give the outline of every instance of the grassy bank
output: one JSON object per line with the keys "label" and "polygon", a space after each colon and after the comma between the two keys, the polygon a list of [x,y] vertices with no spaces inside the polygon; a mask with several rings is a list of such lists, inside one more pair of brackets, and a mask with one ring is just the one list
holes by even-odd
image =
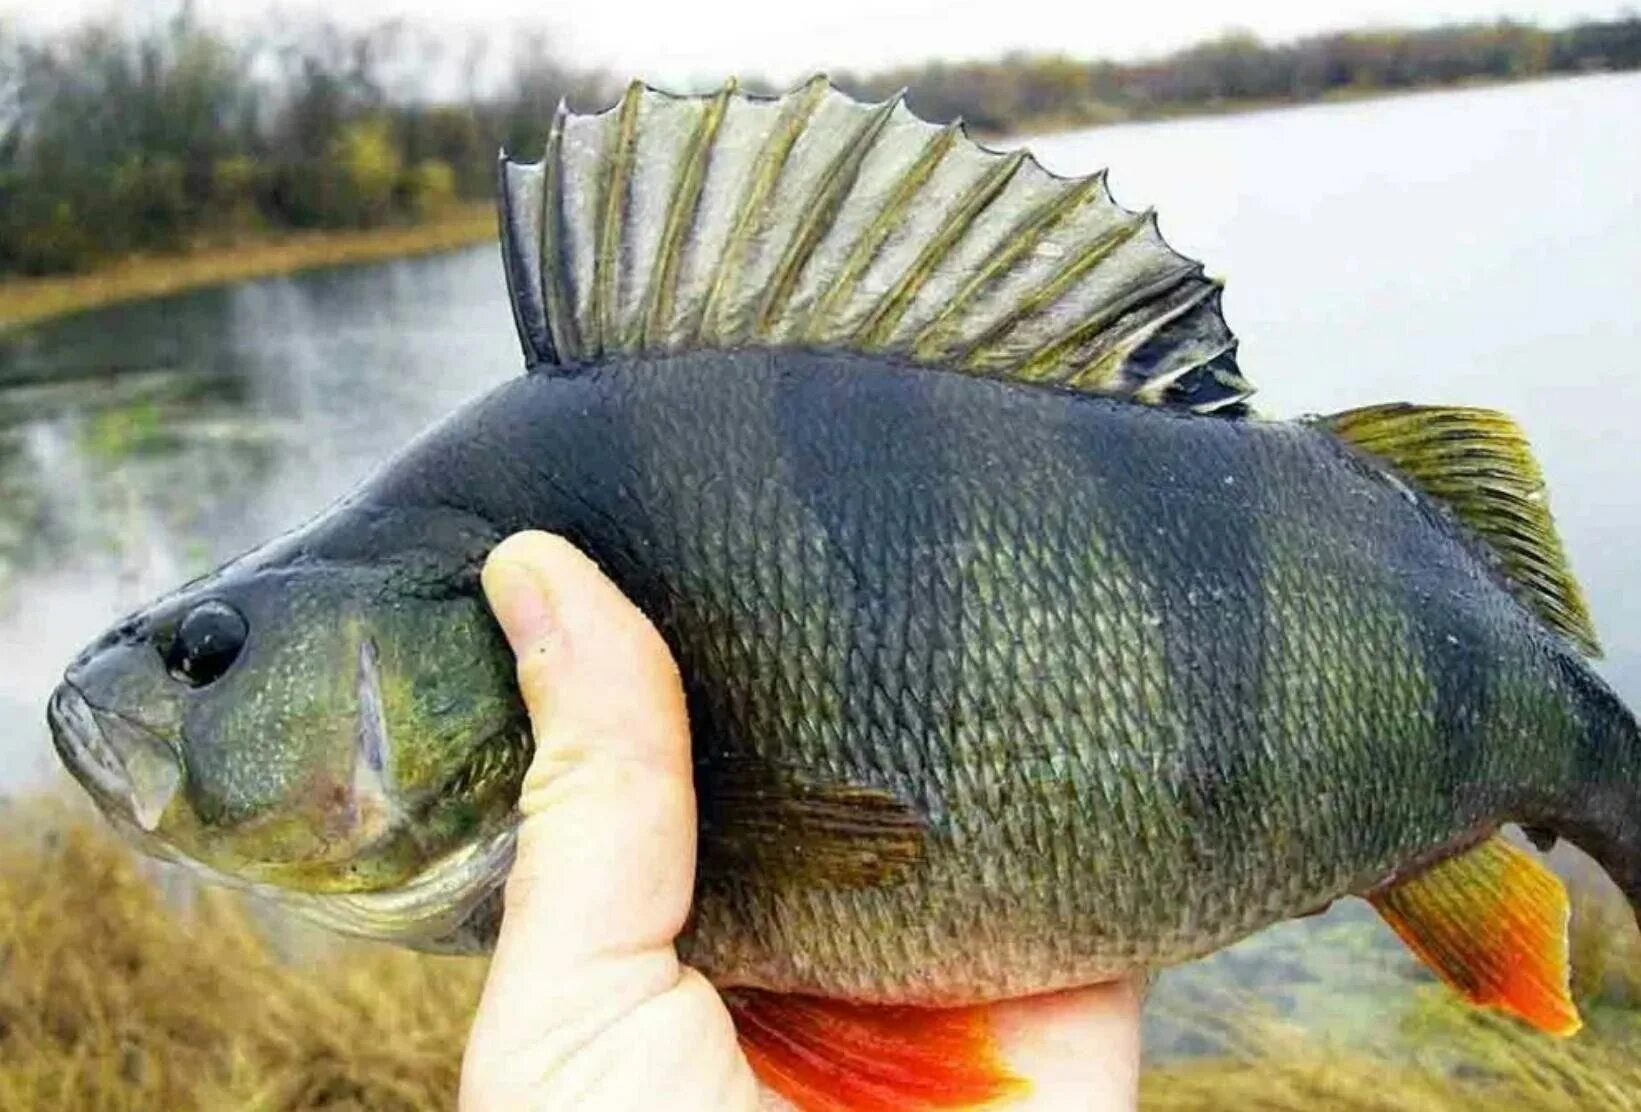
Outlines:
{"label": "grassy bank", "polygon": [[[97,826],[65,807],[30,804],[0,818],[0,1108],[51,1107],[122,1109],[419,1109],[451,1106],[468,1021],[483,975],[482,961],[421,956],[364,944],[336,944],[308,935],[274,945],[247,906],[222,891],[166,897],[135,858]],[[1227,1110],[1391,1112],[1452,1108],[1461,1112],[1589,1112],[1641,1108],[1641,1015],[1614,1007],[1587,1008],[1590,1027],[1573,1041],[1557,1042],[1462,1008],[1436,986],[1425,986],[1406,1035],[1418,1050],[1408,1059],[1388,1060],[1321,1044],[1278,1021],[1218,1011],[1196,1017],[1225,1053],[1152,1068],[1144,1080],[1143,1106],[1156,1112]]]}
{"label": "grassy bank", "polygon": [[423,223],[369,229],[279,233],[250,238],[226,245],[204,245],[180,254],[132,256],[101,265],[86,273],[44,278],[0,278],[0,330],[104,305],[263,276],[341,264],[360,263],[447,250],[493,238],[497,234],[494,207],[487,202],[458,205]]}

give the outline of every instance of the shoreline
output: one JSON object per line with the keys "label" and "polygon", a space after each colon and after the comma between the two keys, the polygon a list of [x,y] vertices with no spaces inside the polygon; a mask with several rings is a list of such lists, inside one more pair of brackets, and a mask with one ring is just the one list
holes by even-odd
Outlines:
{"label": "shoreline", "polygon": [[383,261],[449,251],[494,239],[498,233],[494,205],[488,201],[462,204],[427,222],[370,229],[325,230],[269,233],[229,244],[205,246],[176,254],[128,256],[83,273],[36,278],[0,278],[0,337],[42,322],[109,305],[270,276],[344,265]]}
{"label": "shoreline", "polygon": [[[38,278],[0,278],[0,338],[46,321],[105,306],[275,275],[438,253],[494,239],[497,233],[493,204],[487,201],[462,203],[427,223],[357,230],[325,230],[266,233],[231,244],[203,246],[172,255],[137,255],[115,260],[84,273]],[[1102,114],[1087,108],[1026,119],[1007,133],[975,128],[972,138],[988,146],[1003,146],[1078,130],[1159,123],[1199,117],[1220,117],[1587,78],[1629,71],[1607,70],[1588,73],[1537,74],[1503,78],[1475,78],[1407,87],[1336,90],[1315,98],[1230,100],[1131,113]]]}
{"label": "shoreline", "polygon": [[1437,94],[1469,92],[1632,74],[1637,71],[1612,69],[1575,73],[1544,73],[1505,77],[1474,77],[1445,82],[1409,86],[1344,88],[1305,98],[1252,98],[1216,101],[1101,116],[1081,116],[1071,113],[1049,114],[1025,121],[1013,131],[974,130],[970,134],[978,141],[990,145],[1098,128],[1138,126],[1200,118],[1215,118],[1355,104]]}

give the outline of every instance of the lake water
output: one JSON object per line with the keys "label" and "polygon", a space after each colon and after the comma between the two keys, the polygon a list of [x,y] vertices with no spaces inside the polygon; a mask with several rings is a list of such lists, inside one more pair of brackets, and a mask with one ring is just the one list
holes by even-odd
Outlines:
{"label": "lake water", "polygon": [[[1060,134],[1031,143],[1050,167],[1070,175],[1109,166],[1116,197],[1131,207],[1156,206],[1171,242],[1229,280],[1224,306],[1266,413],[1291,414],[1393,400],[1479,404],[1506,410],[1526,423],[1550,481],[1559,520],[1609,652],[1603,670],[1633,705],[1641,703],[1641,485],[1635,465],[1641,457],[1641,144],[1634,141],[1641,75],[1621,75]],[[43,728],[43,700],[69,655],[122,611],[324,507],[415,431],[521,366],[493,246],[440,257],[262,281],[87,314],[0,341],[0,792],[13,793],[64,784]],[[1276,983],[1289,975],[1234,952],[1214,968],[1244,983]],[[1282,943],[1326,951],[1340,918],[1283,927]]]}

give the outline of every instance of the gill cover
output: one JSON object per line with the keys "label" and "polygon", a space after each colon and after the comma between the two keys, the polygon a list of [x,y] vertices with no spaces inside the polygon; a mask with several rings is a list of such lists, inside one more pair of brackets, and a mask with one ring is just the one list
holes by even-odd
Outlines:
{"label": "gill cover", "polygon": [[777,99],[748,96],[730,83],[711,96],[675,97],[634,82],[616,107],[594,116],[558,111],[541,162],[501,164],[503,248],[515,319],[531,369],[553,373],[614,356],[705,349],[807,347],[886,355],[966,373],[1048,384],[1206,412],[1239,413],[1253,389],[1237,370],[1234,339],[1219,312],[1220,284],[1163,242],[1152,213],[1131,213],[1113,202],[1103,173],[1073,180],[1054,176],[1023,151],[988,151],[967,138],[960,125],[936,126],[914,117],[898,96],[878,105],[860,104],[818,77]]}

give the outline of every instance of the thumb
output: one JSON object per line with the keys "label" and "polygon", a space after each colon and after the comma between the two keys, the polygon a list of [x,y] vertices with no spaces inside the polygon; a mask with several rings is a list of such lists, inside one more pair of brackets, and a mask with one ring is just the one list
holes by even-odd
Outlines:
{"label": "thumb", "polygon": [[510,537],[493,551],[483,572],[484,591],[518,659],[519,686],[531,718],[536,751],[521,788],[518,854],[506,890],[509,942],[567,963],[670,946],[687,913],[693,885],[695,820],[687,719],[680,681],[668,649],[653,627],[588,558],[564,539],[531,531]]}
{"label": "thumb", "polygon": [[566,541],[544,533],[522,533],[506,540],[492,552],[482,575],[485,593],[518,659],[518,682],[531,718],[537,748],[521,789],[517,858],[507,881],[503,922],[469,1048],[464,1087],[496,1072],[526,1069],[537,1076],[579,1074],[590,1047],[645,1041],[638,1032],[676,1013],[710,1015],[699,1036],[734,1050],[734,1032],[706,981],[680,967],[672,944],[687,915],[693,889],[695,815],[687,721],[681,683],[667,647],[651,625],[590,560]]}

